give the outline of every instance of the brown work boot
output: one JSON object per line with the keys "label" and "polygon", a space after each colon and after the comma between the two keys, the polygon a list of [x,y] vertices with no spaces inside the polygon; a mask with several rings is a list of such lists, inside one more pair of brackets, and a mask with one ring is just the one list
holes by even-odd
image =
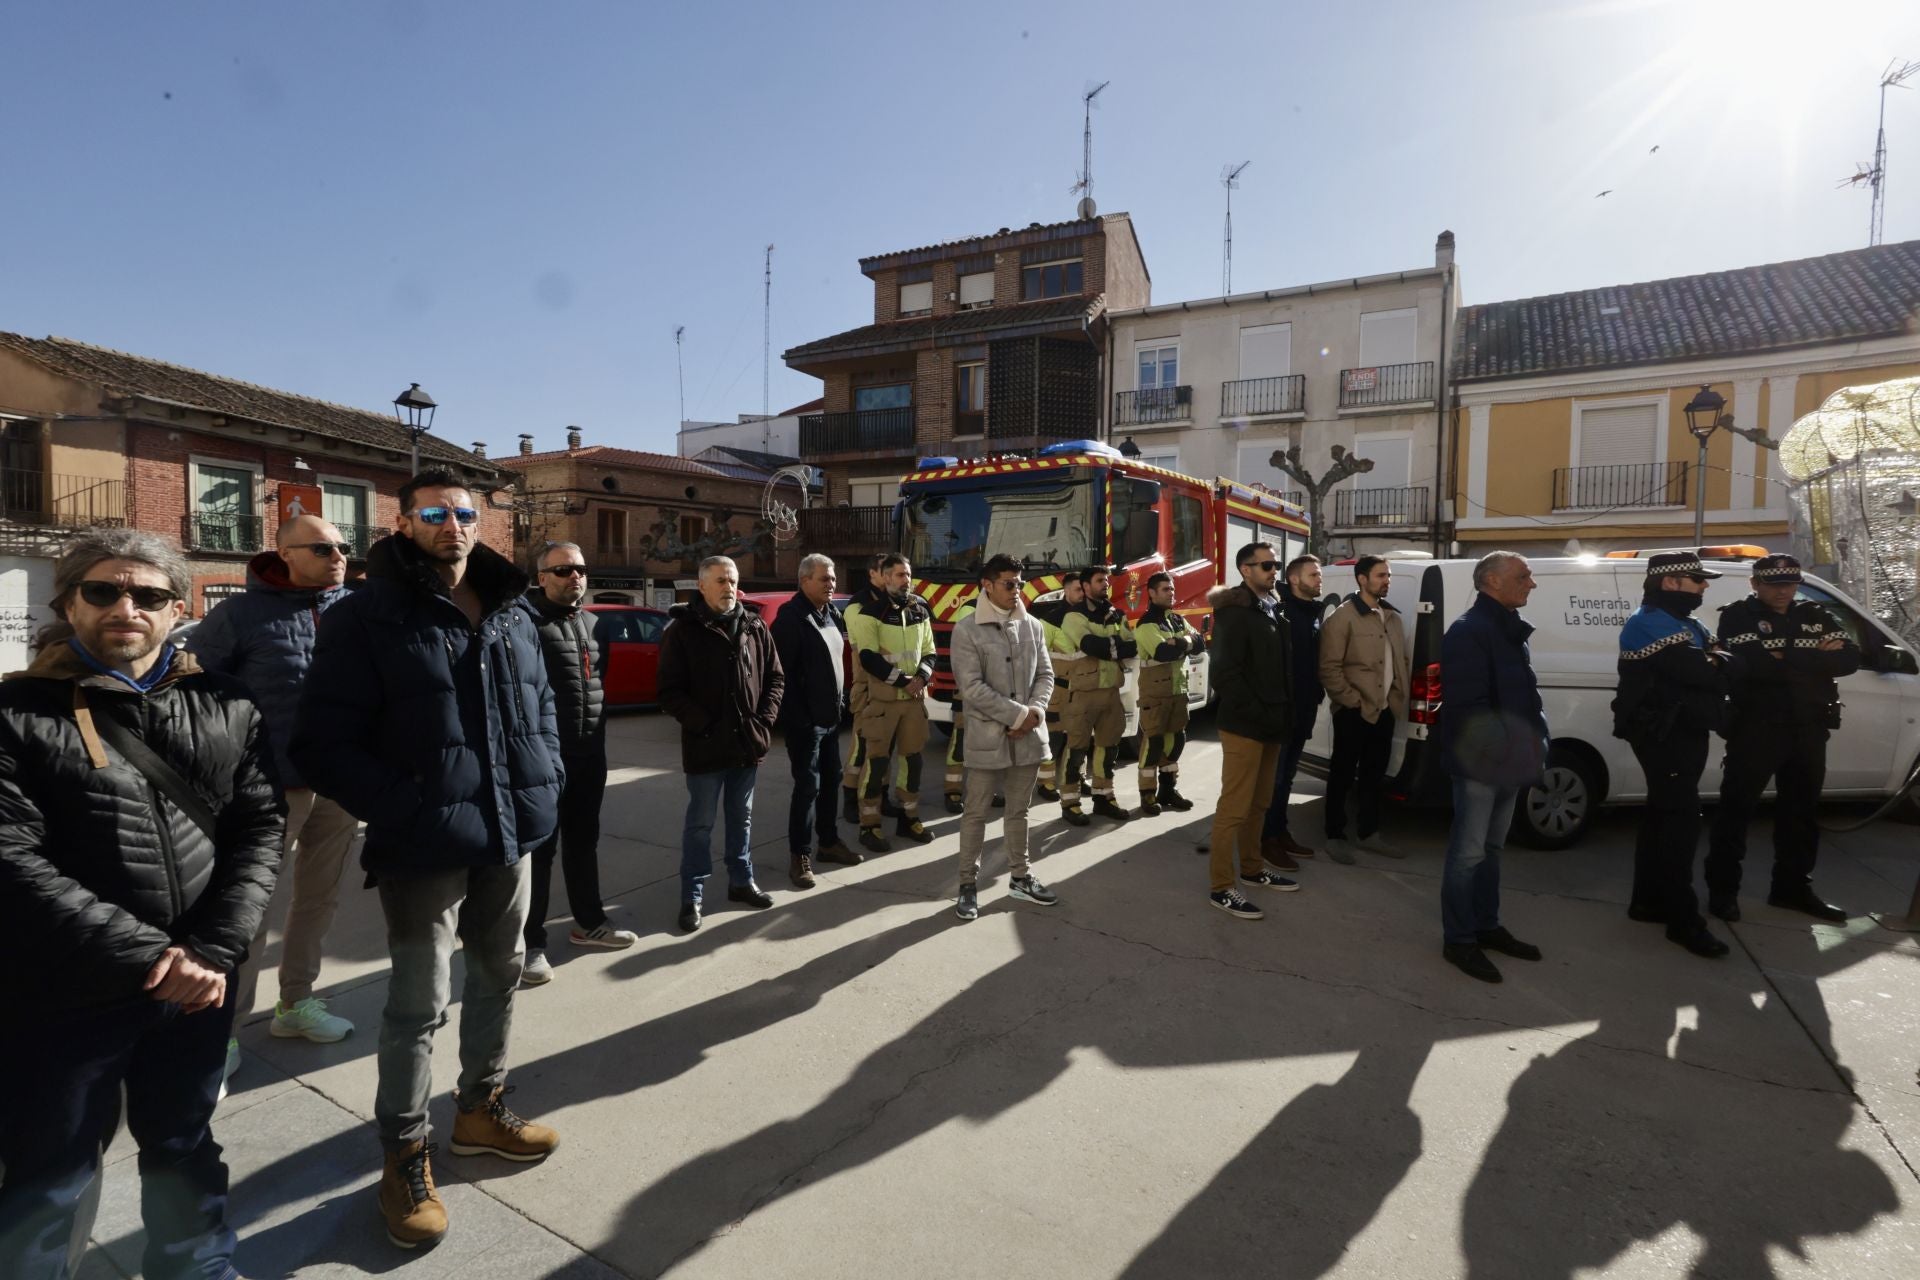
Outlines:
{"label": "brown work boot", "polygon": [[430,1157],[436,1149],[421,1140],[386,1151],[384,1170],[378,1189],[379,1204],[389,1238],[397,1246],[408,1249],[437,1244],[447,1231],[448,1223],[444,1205],[437,1191],[431,1171]]}
{"label": "brown work boot", "polygon": [[454,1154],[467,1155],[493,1154],[519,1163],[542,1160],[558,1146],[558,1134],[550,1128],[525,1121],[506,1107],[505,1095],[512,1090],[497,1086],[485,1102],[468,1110],[456,1093],[456,1116],[449,1148]]}
{"label": "brown work boot", "polygon": [[1261,837],[1261,857],[1270,866],[1281,871],[1294,871],[1298,869],[1298,865],[1288,852],[1281,837]]}
{"label": "brown work boot", "polygon": [[810,856],[805,854],[795,854],[790,857],[789,877],[793,886],[798,889],[809,889],[816,886]]}
{"label": "brown work boot", "polygon": [[1281,845],[1289,855],[1297,859],[1310,859],[1317,856],[1316,850],[1297,841],[1289,834],[1285,834],[1280,837]]}
{"label": "brown work boot", "polygon": [[862,855],[837,840],[832,842],[822,844],[817,851],[817,858],[820,863],[851,866],[860,864],[863,860]]}

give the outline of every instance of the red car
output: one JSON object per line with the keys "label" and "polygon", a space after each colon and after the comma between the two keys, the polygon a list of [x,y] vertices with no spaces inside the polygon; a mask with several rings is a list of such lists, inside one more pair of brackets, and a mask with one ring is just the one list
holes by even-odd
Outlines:
{"label": "red car", "polygon": [[608,707],[654,706],[658,701],[659,642],[670,617],[665,611],[647,607],[609,604],[597,604],[584,606],[594,617],[595,634],[606,656],[602,679]]}

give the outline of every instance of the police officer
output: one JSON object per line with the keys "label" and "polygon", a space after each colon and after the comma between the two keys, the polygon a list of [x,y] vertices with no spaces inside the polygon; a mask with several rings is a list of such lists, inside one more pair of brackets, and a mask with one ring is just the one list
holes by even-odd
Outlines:
{"label": "police officer", "polygon": [[1149,607],[1133,630],[1139,661],[1139,734],[1137,748],[1142,815],[1157,816],[1164,807],[1186,812],[1194,804],[1177,792],[1178,761],[1187,739],[1189,679],[1188,658],[1203,651],[1204,640],[1183,615],[1173,612],[1174,587],[1171,575],[1159,571],[1147,580]]}
{"label": "police officer", "polygon": [[885,590],[882,598],[849,620],[849,637],[866,691],[866,703],[855,728],[865,744],[868,763],[859,803],[860,844],[873,852],[885,852],[892,848],[880,833],[881,800],[895,754],[905,761],[904,777],[899,780],[896,834],[924,844],[933,839],[918,818],[922,752],[929,734],[925,692],[934,668],[935,642],[927,602],[911,592],[911,567],[905,557],[892,552],[883,558],[880,572]]}
{"label": "police officer", "polygon": [[1707,760],[1710,735],[1724,731],[1729,668],[1734,660],[1714,644],[1706,628],[1690,616],[1701,604],[1708,580],[1722,576],[1705,568],[1694,553],[1663,553],[1649,558],[1642,606],[1630,617],[1620,634],[1614,734],[1628,742],[1647,777],[1647,794],[1636,842],[1634,881],[1628,915],[1637,920],[1665,923],[1667,937],[1696,955],[1717,959],[1730,949],[1705,926],[1693,887],[1693,860],[1700,828],[1699,781]]}
{"label": "police officer", "polygon": [[1754,562],[1751,596],[1721,610],[1719,643],[1742,660],[1732,691],[1724,773],[1705,866],[1709,912],[1730,923],[1740,918],[1737,900],[1749,821],[1770,778],[1774,782],[1774,860],[1768,904],[1831,921],[1845,921],[1848,913],[1822,900],[1810,883],[1819,845],[1815,810],[1823,787],[1827,738],[1840,721],[1836,679],[1859,670],[1860,652],[1828,610],[1811,601],[1794,599],[1803,575],[1798,560],[1780,553]]}
{"label": "police officer", "polygon": [[[1063,719],[1068,739],[1067,775],[1059,788],[1064,819],[1072,825],[1085,826],[1091,819],[1079,808],[1080,770],[1083,762],[1091,762],[1092,813],[1123,823],[1133,816],[1114,801],[1113,772],[1115,750],[1125,733],[1125,712],[1121,697],[1122,663],[1136,655],[1137,647],[1125,614],[1110,602],[1110,568],[1095,566],[1081,571],[1085,597],[1080,606],[1067,610],[1059,630],[1068,652],[1067,673],[1073,684]],[[1056,661],[1056,673],[1064,668]]]}
{"label": "police officer", "polygon": [[1063,660],[1068,654],[1068,647],[1060,628],[1066,613],[1084,600],[1084,588],[1078,571],[1070,571],[1063,576],[1060,597],[1034,605],[1031,611],[1041,622],[1056,676],[1046,715],[1051,760],[1042,765],[1035,792],[1042,801],[1050,803],[1059,800],[1059,773],[1065,768],[1066,732],[1062,721],[1069,693],[1067,674]]}

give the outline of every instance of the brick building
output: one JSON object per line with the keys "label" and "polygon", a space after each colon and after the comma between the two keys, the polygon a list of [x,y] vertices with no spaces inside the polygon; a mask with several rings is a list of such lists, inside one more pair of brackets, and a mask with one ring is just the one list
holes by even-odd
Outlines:
{"label": "brick building", "polygon": [[[319,494],[321,509],[355,548],[354,561],[395,523],[397,486],[410,474],[409,434],[391,415],[351,408],[70,340],[0,333],[0,641],[9,645],[3,658],[20,666],[24,637],[45,620],[52,558],[75,529],[101,525],[136,527],[176,538],[188,551],[195,576],[193,617],[244,583],[246,560],[273,543],[281,485]],[[477,454],[428,434],[419,441],[421,464],[444,464],[467,479],[481,503],[480,538],[502,552],[510,547],[512,477]]]}
{"label": "brick building", "polygon": [[527,565],[548,540],[578,543],[591,568],[590,595],[599,603],[653,603],[691,598],[698,560],[719,553],[736,559],[745,590],[792,589],[801,552],[796,542],[782,542],[761,512],[767,483],[690,459],[600,445],[583,445],[580,430],[569,428],[566,450],[534,452],[532,435],[520,436],[520,454],[499,460],[520,477],[520,508],[514,531],[515,557]]}
{"label": "brick building", "polygon": [[886,544],[886,517],[901,477],[917,457],[1027,451],[1053,441],[1099,436],[1105,397],[1106,312],[1150,303],[1150,280],[1130,218],[1122,213],[1012,230],[861,259],[860,268],[874,285],[873,323],[789,349],[783,357],[789,367],[823,380],[823,411],[800,418],[799,456],[824,472],[827,507],[803,513],[803,542],[832,554],[863,554]]}

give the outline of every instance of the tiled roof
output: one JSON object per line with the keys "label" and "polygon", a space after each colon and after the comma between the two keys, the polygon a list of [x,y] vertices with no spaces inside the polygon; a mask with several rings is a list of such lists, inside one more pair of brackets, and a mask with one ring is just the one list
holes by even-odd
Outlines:
{"label": "tiled roof", "polygon": [[985,251],[988,246],[1003,240],[1015,242],[1028,238],[1051,238],[1057,234],[1092,234],[1102,229],[1102,218],[1096,217],[1091,219],[1077,219],[1047,224],[1032,223],[1027,226],[1003,228],[995,232],[864,257],[861,261],[862,272],[869,272],[894,260],[927,254],[936,254],[942,257]]}
{"label": "tiled roof", "polygon": [[1076,296],[1000,307],[867,325],[792,348],[782,355],[788,364],[811,357],[874,347],[905,346],[924,344],[950,345],[956,340],[997,329],[1063,323],[1099,314],[1104,305],[1104,294],[1092,297]]}
{"label": "tiled roof", "polygon": [[[145,399],[292,429],[405,454],[410,448],[407,432],[391,415],[340,405],[152,359],[58,337],[38,339],[0,331],[0,348],[13,350],[62,375],[101,385],[109,395]],[[498,471],[496,464],[429,434],[419,441],[422,458],[456,463],[490,475]]]}
{"label": "tiled roof", "polygon": [[535,463],[569,460],[718,477],[723,477],[724,473],[708,465],[676,456],[597,445],[573,449],[530,454],[512,454],[495,460],[500,466],[516,470]]}
{"label": "tiled roof", "polygon": [[1508,378],[1765,352],[1771,350],[1899,335],[1920,330],[1920,240],[1782,263],[1461,308],[1454,376],[1461,380]]}

